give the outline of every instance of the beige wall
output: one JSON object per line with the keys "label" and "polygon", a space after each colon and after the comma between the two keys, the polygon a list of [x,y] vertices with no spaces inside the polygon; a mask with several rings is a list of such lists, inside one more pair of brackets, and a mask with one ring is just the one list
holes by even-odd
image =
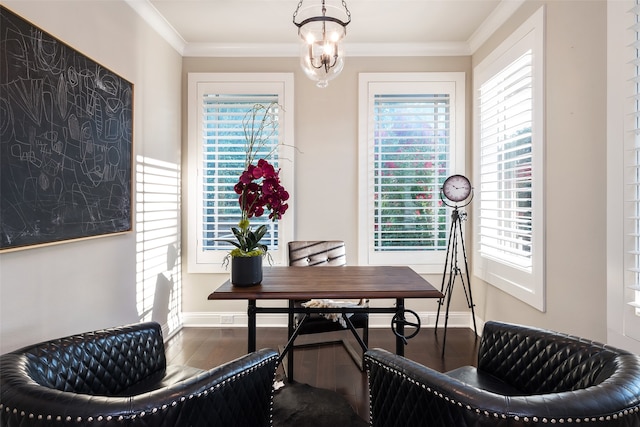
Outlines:
{"label": "beige wall", "polygon": [[[342,75],[323,90],[318,89],[301,74],[296,59],[183,58],[183,90],[188,72],[295,72],[295,142],[302,153],[296,157],[296,239],[341,238],[347,242],[349,263],[357,262],[357,75],[361,72],[404,71],[463,71],[467,73],[468,99],[472,99],[472,66],[478,63],[509,34],[542,5],[546,4],[546,158],[545,162],[546,244],[546,312],[541,312],[474,277],[472,281],[477,317],[481,320],[501,320],[552,328],[602,341],[606,341],[605,185],[606,1],[528,1],[471,57],[405,58],[369,58],[349,57]],[[207,295],[226,279],[225,275],[188,274],[185,270],[184,312],[227,311],[243,312],[244,304],[221,304],[206,300]],[[470,102],[468,102],[467,135],[467,160],[469,177],[472,171]],[[433,301],[412,301],[408,306],[421,311],[435,311],[437,307]],[[466,311],[466,306],[461,289],[457,288],[452,310]],[[439,274],[427,277],[439,288],[442,279]],[[473,247],[470,227],[467,231],[468,248]]]}
{"label": "beige wall", "polygon": [[[135,154],[178,163],[181,151],[186,154],[186,129],[180,125],[186,121],[186,76],[188,72],[295,72],[295,141],[301,152],[296,159],[296,239],[341,238],[347,242],[349,263],[357,263],[357,73],[362,72],[407,71],[466,71],[469,100],[471,96],[471,69],[543,2],[529,1],[472,57],[404,58],[348,58],[344,73],[321,91],[302,75],[295,58],[182,58],[140,20],[124,2],[59,0],[55,2],[12,0],[1,3],[133,82],[135,86]],[[605,234],[605,75],[606,5],[604,0],[547,2],[546,123],[547,312],[541,313],[476,279],[472,279],[478,316],[484,320],[498,319],[553,328],[601,340],[606,339]],[[28,250],[0,255],[0,352],[42,339],[95,328],[136,321],[136,261],[135,234],[130,234]],[[189,274],[185,265],[183,283],[183,312],[241,311],[246,310],[243,303],[219,305],[206,300],[207,295],[227,277],[223,275]],[[423,311],[436,311],[434,301],[411,302],[410,307]],[[464,298],[458,292],[453,309],[465,310]],[[428,278],[438,287],[442,277],[435,275]],[[470,114],[467,120],[467,135],[472,135]],[[467,156],[469,174],[472,159]]]}
{"label": "beige wall", "polygon": [[[357,211],[358,137],[358,74],[364,72],[397,72],[462,71],[467,73],[467,89],[470,85],[470,57],[449,57],[415,58],[393,57],[381,58],[347,57],[344,71],[324,89],[320,89],[302,73],[297,58],[183,58],[183,99],[186,99],[186,81],[188,72],[295,72],[295,143],[298,151],[296,155],[295,190],[292,200],[295,205],[295,239],[340,239],[346,242],[348,263],[357,265],[358,223]],[[184,270],[184,312],[246,312],[246,303],[221,303],[207,300],[208,294],[227,279],[227,275],[199,274],[188,274],[186,264]],[[435,301],[407,301],[407,306],[417,311],[435,312],[437,308]],[[462,290],[457,288],[451,310],[467,311]],[[441,275],[427,277],[439,289],[441,282]],[[388,304],[388,301],[378,301],[371,304]],[[183,129],[183,141],[186,141],[186,129]],[[187,172],[183,158],[183,171]],[[186,249],[185,236],[182,247]],[[468,123],[467,134],[471,130]],[[183,220],[183,230],[187,226]]]}
{"label": "beige wall", "polygon": [[485,320],[496,319],[551,328],[602,341],[606,339],[606,130],[606,1],[528,1],[473,57],[473,65],[477,64],[513,30],[543,4],[546,8],[546,112],[545,207],[546,229],[546,312],[542,313],[477,279],[472,279],[479,315]]}
{"label": "beige wall", "polygon": [[[136,234],[128,234],[104,237],[0,254],[0,353],[38,341],[83,331],[135,322],[139,319],[136,304],[137,295]],[[128,80],[134,84],[134,153],[178,165],[180,157],[180,84],[181,56],[156,33],[150,29],[126,3],[118,1],[92,1],[60,0],[54,1],[2,1],[3,5]]]}

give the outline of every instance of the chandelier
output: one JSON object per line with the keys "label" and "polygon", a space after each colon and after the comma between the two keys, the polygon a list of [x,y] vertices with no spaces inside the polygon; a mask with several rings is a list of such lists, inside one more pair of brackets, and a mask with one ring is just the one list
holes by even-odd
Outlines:
{"label": "chandelier", "polygon": [[303,0],[300,1],[293,15],[293,22],[298,28],[298,33],[302,41],[300,60],[302,69],[311,80],[316,81],[318,87],[326,87],[329,81],[335,78],[342,70],[344,66],[344,53],[340,43],[346,34],[346,26],[351,22],[351,15],[344,0],[342,0],[342,8],[325,4],[325,0],[322,0],[320,10],[316,7],[311,6],[302,8]]}

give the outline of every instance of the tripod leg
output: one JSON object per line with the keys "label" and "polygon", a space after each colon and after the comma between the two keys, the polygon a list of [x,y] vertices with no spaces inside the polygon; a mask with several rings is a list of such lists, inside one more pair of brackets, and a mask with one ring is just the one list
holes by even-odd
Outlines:
{"label": "tripod leg", "polygon": [[[466,251],[463,234],[460,228],[460,240],[463,254],[466,279],[466,288],[468,288],[468,297],[467,299],[469,308],[471,309],[474,331],[477,337],[478,332],[477,331],[475,312],[473,300],[471,287],[468,266],[467,256]],[[463,288],[465,287],[464,278],[463,280]],[[466,295],[466,289],[465,292]]]}
{"label": "tripod leg", "polygon": [[441,308],[444,302],[446,295],[445,289],[446,273],[449,266],[449,262],[452,245],[453,239],[454,234],[455,236],[455,221],[452,221],[450,228],[448,243],[446,254],[445,264],[444,268],[444,272],[442,280],[440,292],[444,295],[438,302],[437,314],[434,331],[437,335],[437,330]]}
{"label": "tripod leg", "polygon": [[453,291],[453,287],[455,280],[456,273],[452,271],[449,277],[449,282],[447,287],[446,302],[445,318],[444,327],[444,333],[442,347],[442,355],[444,358],[444,353],[446,346],[446,342],[447,330],[449,314],[450,303]]}
{"label": "tripod leg", "polygon": [[459,217],[457,213],[452,216],[455,218],[452,222],[452,228],[450,236],[451,245],[451,254],[449,278],[446,295],[446,307],[445,314],[444,333],[442,354],[444,357],[444,352],[446,345],[446,339],[448,323],[450,304],[453,292],[453,288],[455,283],[455,279],[459,271],[457,264],[457,241],[456,237],[459,224]]}
{"label": "tripod leg", "polygon": [[465,273],[467,278],[465,282],[464,276],[460,275],[460,277],[463,287],[464,292],[468,307],[471,308],[474,331],[477,337],[477,332],[473,300],[472,297],[468,271]]}

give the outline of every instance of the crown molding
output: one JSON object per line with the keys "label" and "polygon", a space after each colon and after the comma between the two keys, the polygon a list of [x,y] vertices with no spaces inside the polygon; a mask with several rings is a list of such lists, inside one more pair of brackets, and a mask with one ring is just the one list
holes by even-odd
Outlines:
{"label": "crown molding", "polygon": [[138,15],[164,39],[181,55],[184,55],[184,53],[187,43],[180,35],[166,20],[162,14],[153,6],[149,0],[124,0]]}
{"label": "crown molding", "polygon": [[[418,56],[462,56],[470,54],[468,43],[349,43],[345,42],[343,46],[347,56],[352,57],[369,57]],[[298,57],[300,53],[300,47],[299,43],[275,44],[265,44],[253,43],[249,44],[227,43],[190,43],[185,46],[182,56],[189,57]]]}
{"label": "crown molding", "polygon": [[351,45],[345,42],[345,49],[348,56],[367,56],[371,57],[390,56],[464,56],[470,54],[468,43],[464,42],[439,42],[437,43],[357,43]]}
{"label": "crown molding", "polygon": [[295,43],[188,43],[184,51],[183,56],[188,57],[297,57],[299,54],[299,45]]}
{"label": "crown molding", "polygon": [[[344,47],[348,56],[357,57],[440,56],[465,56],[473,54],[526,0],[502,0],[496,8],[466,42],[422,43],[344,43]],[[299,56],[299,43],[187,43],[148,0],[123,0],[139,15],[182,56],[199,57],[295,57]]]}
{"label": "crown molding", "polygon": [[492,34],[500,28],[526,0],[502,0],[495,9],[485,20],[471,36],[468,41],[469,49],[471,53],[475,53],[489,38]]}

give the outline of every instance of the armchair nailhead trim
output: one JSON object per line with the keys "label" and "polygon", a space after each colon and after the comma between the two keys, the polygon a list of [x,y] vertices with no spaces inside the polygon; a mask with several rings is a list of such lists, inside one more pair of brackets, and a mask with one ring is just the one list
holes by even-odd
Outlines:
{"label": "armchair nailhead trim", "polygon": [[[463,404],[424,384],[417,381],[416,379],[408,377],[405,373],[383,364],[365,355],[365,362],[376,365],[398,377],[415,385],[419,386],[423,389],[439,398],[458,406],[462,407]],[[617,413],[605,416],[595,417],[590,418],[586,416],[584,419],[576,418],[575,423],[584,423],[615,419],[629,415],[638,413],[640,410],[640,406],[624,409]],[[496,418],[500,417],[504,419],[511,417],[518,422],[521,418],[525,423],[529,422],[530,418],[526,416],[522,417],[514,415],[494,413],[478,408],[473,408],[469,405],[464,405],[466,410],[473,411],[478,414],[482,414],[488,417],[492,416]],[[573,423],[574,419],[570,418],[542,418],[542,423]],[[370,425],[373,425],[373,414],[370,407]],[[540,421],[539,417],[533,416],[531,420],[536,423]],[[371,385],[369,388],[369,397],[371,402],[372,394]],[[371,384],[370,373],[368,369],[368,383]]]}
{"label": "armchair nailhead trim", "polygon": [[[154,414],[161,410],[166,410],[169,406],[174,407],[188,399],[205,395],[210,391],[212,392],[225,386],[232,383],[239,378],[246,376],[273,361],[277,360],[278,356],[273,356],[248,369],[230,377],[202,392],[180,397],[179,401],[174,401],[169,404],[164,404],[159,408],[155,407],[150,410]],[[22,417],[43,419],[43,415],[36,415],[31,413],[27,415],[24,411],[20,411],[16,408],[12,409],[0,402],[0,412],[4,408],[5,412],[9,413],[18,414]],[[73,420],[79,423],[83,422],[83,418],[79,416],[74,420],[71,416],[66,416],[65,421],[70,422]],[[110,421],[114,418],[109,415],[105,417],[98,415],[96,421]],[[132,414],[129,419],[134,419],[138,417],[142,418],[146,415],[146,411],[143,411],[138,414]],[[54,418],[59,422],[63,420],[63,416],[59,415]],[[125,416],[121,415],[116,419],[121,422],[125,420]],[[53,415],[47,415],[46,418],[49,422],[53,419]],[[86,420],[91,422],[95,419],[90,416]],[[273,407],[273,393],[272,395],[271,407]],[[272,426],[272,419],[270,423]]]}

